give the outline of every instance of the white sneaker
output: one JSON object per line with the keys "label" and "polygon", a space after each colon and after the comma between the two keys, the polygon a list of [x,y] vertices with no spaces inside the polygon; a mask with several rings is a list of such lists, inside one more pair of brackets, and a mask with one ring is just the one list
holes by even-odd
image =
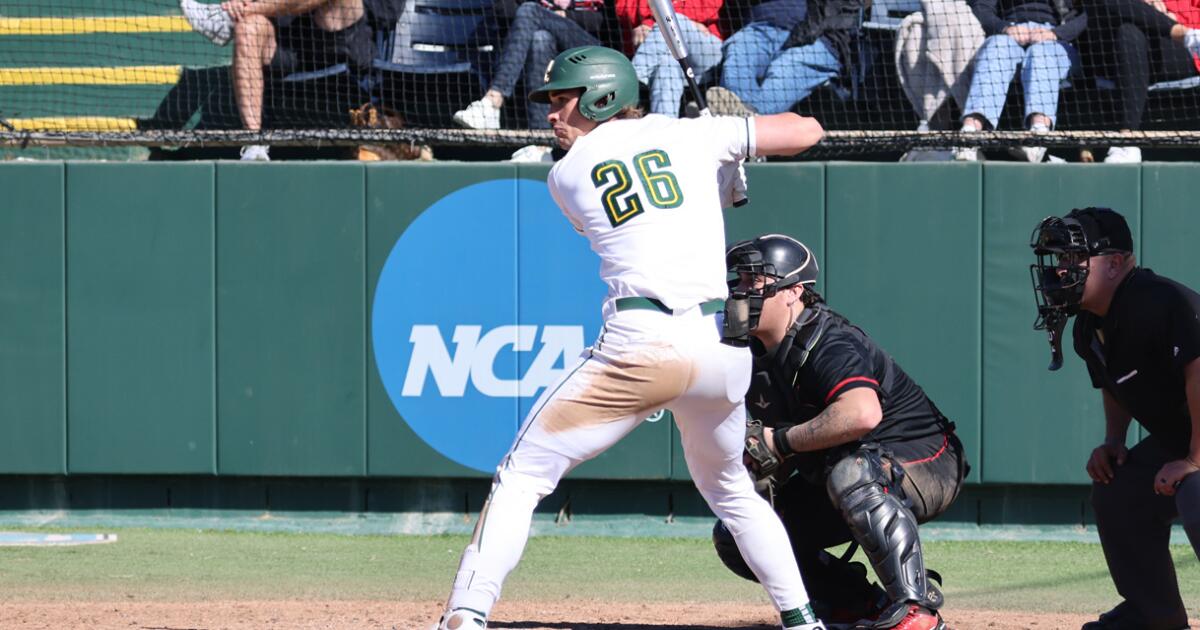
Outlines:
{"label": "white sneaker", "polygon": [[496,107],[489,99],[483,98],[469,104],[466,108],[457,112],[453,116],[454,122],[464,127],[481,130],[500,130],[500,108]]}
{"label": "white sneaker", "polygon": [[243,161],[270,161],[269,152],[269,146],[265,145],[249,145],[241,147],[240,158]]}
{"label": "white sneaker", "polygon": [[528,145],[518,150],[512,154],[510,161],[514,162],[531,163],[553,163],[552,148],[548,146],[536,145]]}
{"label": "white sneaker", "polygon": [[1105,163],[1142,163],[1142,157],[1140,148],[1135,146],[1131,147],[1119,147],[1115,146],[1109,148],[1106,156],[1104,160]]}
{"label": "white sneaker", "polygon": [[186,19],[192,28],[218,46],[225,46],[232,39],[234,22],[230,16],[217,4],[203,4],[195,0],[180,0],[180,7]]}
{"label": "white sneaker", "polygon": [[484,616],[476,611],[463,608],[459,608],[442,615],[438,623],[433,626],[428,630],[482,630],[486,629],[486,620]]}
{"label": "white sneaker", "polygon": [[1193,29],[1188,30],[1185,34],[1183,42],[1187,49],[1194,55],[1200,55],[1200,29]]}
{"label": "white sneaker", "polygon": [[[978,148],[970,147],[955,147],[953,151],[954,160],[959,161],[979,161],[980,157]],[[971,126],[964,124],[959,133],[974,133],[980,130]]]}
{"label": "white sneaker", "polygon": [[707,89],[705,95],[710,111],[714,115],[721,116],[752,117],[758,113],[752,106],[745,103],[735,92],[720,86],[714,86]]}
{"label": "white sneaker", "polygon": [[[1043,147],[1022,146],[1010,149],[1010,153],[1019,159],[1023,159],[1031,163],[1041,163],[1045,158],[1047,149]],[[1034,134],[1045,133],[1049,131],[1048,126],[1041,124],[1035,124],[1028,130]]]}

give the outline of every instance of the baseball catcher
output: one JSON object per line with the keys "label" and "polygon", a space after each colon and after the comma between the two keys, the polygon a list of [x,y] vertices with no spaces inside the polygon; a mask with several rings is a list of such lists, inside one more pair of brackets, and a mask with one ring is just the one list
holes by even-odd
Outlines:
{"label": "baseball catcher", "polygon": [[[727,270],[734,275],[726,308],[723,337],[726,344],[751,347],[754,358],[753,376],[746,400],[749,413],[745,459],[752,472],[770,488],[817,612],[830,627],[901,628],[908,630],[940,630],[946,627],[938,613],[943,597],[924,564],[917,526],[942,514],[957,496],[969,467],[953,426],[919,387],[866,333],[829,308],[814,289],[819,265],[807,246],[789,236],[771,234],[735,244],[727,251]],[[718,555],[735,574],[753,579],[725,525],[718,520],[713,536]],[[868,582],[864,565],[833,556],[825,549],[848,542],[862,546],[879,583]]]}

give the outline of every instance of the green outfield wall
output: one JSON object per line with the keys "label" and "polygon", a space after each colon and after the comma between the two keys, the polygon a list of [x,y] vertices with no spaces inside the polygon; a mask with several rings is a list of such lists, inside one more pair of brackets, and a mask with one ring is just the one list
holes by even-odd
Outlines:
{"label": "green outfield wall", "polygon": [[[398,477],[486,479],[486,459],[503,451],[543,380],[572,357],[550,355],[593,333],[595,321],[572,328],[563,303],[599,320],[595,263],[579,236],[556,236],[567,224],[547,202],[544,165],[474,164],[8,163],[0,168],[0,475],[33,476],[187,478],[326,479],[334,488]],[[1059,373],[1049,373],[1046,338],[1030,329],[1035,313],[1029,278],[1029,235],[1040,218],[1085,205],[1110,205],[1129,217],[1141,262],[1163,274],[1200,287],[1194,244],[1200,236],[1200,165],[830,164],[749,165],[751,205],[727,212],[728,239],[785,231],[812,245],[822,266],[820,289],[831,303],[887,348],[957,424],[973,466],[971,481],[989,486],[1044,487],[1039,499],[1054,504],[1061,489],[1076,514],[1085,457],[1104,432],[1099,400],[1074,356]],[[666,419],[644,424],[617,447],[571,474],[578,480],[669,482],[688,479],[674,426]],[[383,364],[389,336],[400,345],[431,343],[426,365]],[[445,442],[488,442],[489,448],[448,457]],[[1012,509],[1016,495],[992,489],[992,509]],[[467,365],[464,347],[495,351]]]}

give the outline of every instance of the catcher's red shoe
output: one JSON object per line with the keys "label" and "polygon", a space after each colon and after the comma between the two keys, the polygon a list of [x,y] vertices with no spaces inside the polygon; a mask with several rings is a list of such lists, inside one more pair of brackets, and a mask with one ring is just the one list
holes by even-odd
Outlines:
{"label": "catcher's red shoe", "polygon": [[939,614],[916,605],[910,605],[907,614],[897,625],[893,626],[893,630],[946,630],[946,624]]}

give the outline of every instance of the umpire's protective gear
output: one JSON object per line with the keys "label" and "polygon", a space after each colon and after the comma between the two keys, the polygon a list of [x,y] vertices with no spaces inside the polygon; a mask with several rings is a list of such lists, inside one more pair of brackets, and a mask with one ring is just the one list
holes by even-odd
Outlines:
{"label": "umpire's protective gear", "polygon": [[578,110],[589,120],[602,122],[614,116],[627,106],[636,105],[639,97],[639,85],[633,65],[625,55],[615,50],[601,46],[584,46],[567,50],[554,57],[547,69],[544,85],[532,92],[529,97],[532,102],[548,103],[551,91],[582,89],[583,93],[579,99]]}
{"label": "umpire's protective gear", "polygon": [[925,570],[916,519],[904,501],[899,479],[903,473],[898,464],[893,463],[891,476],[885,468],[878,448],[867,446],[836,462],[829,474],[826,488],[833,503],[842,513],[855,540],[861,545],[892,602],[911,602],[936,611],[941,605],[943,599],[939,590],[930,584]]}

